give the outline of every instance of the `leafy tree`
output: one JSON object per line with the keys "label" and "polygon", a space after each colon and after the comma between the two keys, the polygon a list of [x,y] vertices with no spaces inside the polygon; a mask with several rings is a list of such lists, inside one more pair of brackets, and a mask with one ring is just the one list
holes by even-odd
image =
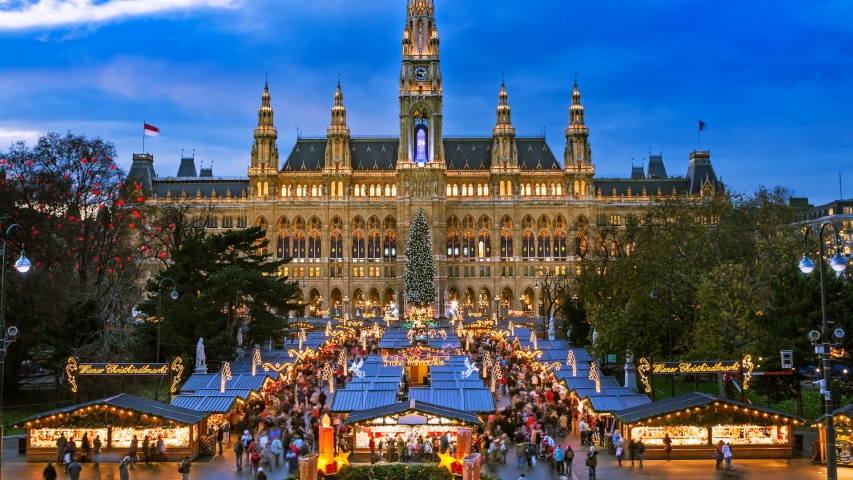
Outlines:
{"label": "leafy tree", "polygon": [[[799,242],[793,223],[797,216],[789,204],[790,192],[780,188],[770,190],[763,187],[753,194],[734,194],[696,200],[677,198],[660,199],[622,228],[600,226],[590,230],[592,246],[590,253],[581,264],[581,273],[575,280],[576,290],[598,335],[596,352],[633,350],[637,355],[668,356],[668,325],[672,322],[675,358],[719,359],[721,355],[739,357],[754,347],[761,334],[759,312],[767,312],[772,298],[770,284],[786,262],[795,262]],[[653,287],[660,294],[656,300],[649,297]]]}
{"label": "leafy tree", "polygon": [[134,349],[134,338],[127,326],[130,313],[140,294],[137,282],[137,243],[136,229],[145,221],[136,206],[140,201],[122,184],[125,174],[114,162],[115,148],[109,141],[68,133],[64,135],[52,133],[42,136],[32,148],[22,141],[12,144],[8,152],[0,155],[0,217],[4,224],[17,223],[27,231],[23,236],[12,235],[13,249],[17,249],[23,241],[34,268],[25,276],[7,275],[7,324],[19,325],[21,333],[10,349],[6,366],[7,386],[16,389],[22,362],[31,360],[52,371],[68,355],[76,355],[88,360],[126,359]]}
{"label": "leafy tree", "polygon": [[429,225],[423,210],[419,207],[412,221],[406,248],[405,279],[405,290],[408,301],[422,306],[435,302],[437,297],[435,282],[436,267],[432,254]]}
{"label": "leafy tree", "polygon": [[[235,345],[237,329],[245,325],[249,328],[245,337],[246,345],[261,344],[271,339],[281,338],[287,325],[287,312],[302,307],[294,301],[298,286],[279,274],[280,267],[290,260],[271,261],[268,254],[264,254],[268,241],[264,227],[252,227],[215,234],[205,234],[199,231],[190,231],[172,255],[172,263],[147,284],[148,300],[140,306],[149,315],[157,315],[159,282],[166,278],[174,279],[180,296],[175,301],[167,297],[172,283],[164,283],[164,296],[162,303],[161,359],[190,352],[200,336],[205,339],[207,358],[212,359],[231,359]],[[149,331],[149,345],[153,345],[153,331]]]}

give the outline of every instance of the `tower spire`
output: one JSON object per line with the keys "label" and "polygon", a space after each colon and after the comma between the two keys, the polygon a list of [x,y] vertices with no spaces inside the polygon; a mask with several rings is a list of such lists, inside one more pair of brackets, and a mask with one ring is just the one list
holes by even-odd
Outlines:
{"label": "tower spire", "polygon": [[515,129],[511,121],[511,109],[508,103],[508,96],[504,81],[502,80],[499,95],[499,101],[496,111],[496,123],[492,131],[493,135],[492,160],[492,168],[504,167],[508,165],[515,166],[517,163],[517,153],[515,141]]}
{"label": "tower spire", "polygon": [[569,123],[565,130],[566,140],[566,146],[564,156],[564,164],[566,167],[583,164],[587,165],[591,163],[591,150],[589,146],[588,139],[589,132],[584,120],[584,108],[581,103],[581,98],[576,79],[578,74],[575,72],[575,80],[573,85],[571,106],[569,108]]}
{"label": "tower spire", "polygon": [[327,143],[325,159],[325,167],[328,168],[337,165],[340,167],[348,167],[350,163],[350,152],[348,143],[350,135],[350,131],[347,125],[346,116],[346,109],[343,103],[343,97],[339,74],[338,82],[334,96],[334,103],[331,109],[331,123],[327,130]]}
{"label": "tower spire", "polygon": [[269,91],[268,81],[266,79],[261,101],[261,105],[258,110],[258,123],[257,127],[254,131],[254,143],[252,148],[250,172],[252,168],[259,168],[263,170],[270,168],[277,172],[279,156],[276,143],[277,135],[277,130],[274,125],[274,112],[271,106],[271,97]]}

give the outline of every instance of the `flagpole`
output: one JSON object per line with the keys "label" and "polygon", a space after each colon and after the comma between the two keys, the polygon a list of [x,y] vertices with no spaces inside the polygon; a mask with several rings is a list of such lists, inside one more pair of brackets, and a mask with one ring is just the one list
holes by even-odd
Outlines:
{"label": "flagpole", "polygon": [[697,140],[698,150],[701,151],[701,121],[697,116]]}
{"label": "flagpole", "polygon": [[143,137],[142,148],[142,152],[141,152],[144,156],[145,152],[145,146],[144,148],[145,142],[145,121],[143,121]]}

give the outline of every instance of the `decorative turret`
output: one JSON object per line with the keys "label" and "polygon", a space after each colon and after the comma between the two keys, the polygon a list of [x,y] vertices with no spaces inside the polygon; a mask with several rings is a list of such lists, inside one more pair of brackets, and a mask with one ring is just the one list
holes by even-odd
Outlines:
{"label": "decorative turret", "polygon": [[434,162],[443,164],[442,119],[442,81],[439,56],[439,39],[434,16],[434,4],[432,0],[408,0],[407,17],[402,38],[402,57],[400,79],[400,142],[398,167],[412,161],[421,166]]}
{"label": "decorative turret", "polygon": [[254,143],[252,149],[251,158],[250,175],[252,169],[259,169],[262,171],[269,169],[274,172],[278,170],[278,165],[279,155],[276,144],[277,132],[273,122],[274,113],[271,104],[268,83],[265,83],[264,91],[262,95],[262,104],[258,111],[258,125],[254,132]]}
{"label": "decorative turret", "polygon": [[497,169],[509,166],[517,166],[517,155],[515,139],[516,132],[511,120],[511,109],[508,103],[508,96],[504,82],[502,80],[499,96],[499,103],[496,110],[496,124],[492,131],[493,136],[492,159],[492,168]]}
{"label": "decorative turret", "polygon": [[350,167],[350,151],[349,146],[350,130],[347,125],[346,118],[346,109],[343,104],[343,96],[339,80],[334,98],[334,104],[331,110],[331,124],[327,129],[327,146],[325,152],[325,167]]}
{"label": "decorative turret", "polygon": [[587,165],[591,165],[591,149],[588,142],[588,128],[584,122],[584,108],[581,104],[581,99],[576,79],[573,88],[572,99],[572,103],[569,109],[569,125],[565,128],[566,142],[566,146],[564,156],[564,167]]}

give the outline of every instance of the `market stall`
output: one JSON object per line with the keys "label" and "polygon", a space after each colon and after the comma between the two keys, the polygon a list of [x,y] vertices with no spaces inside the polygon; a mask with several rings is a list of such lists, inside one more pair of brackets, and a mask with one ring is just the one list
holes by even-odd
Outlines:
{"label": "market stall", "polygon": [[146,435],[155,440],[160,436],[163,440],[170,459],[188,456],[195,458],[199,452],[199,436],[204,430],[209,413],[191,410],[127,394],[121,394],[115,396],[49,411],[22,420],[15,426],[27,430],[27,461],[41,461],[56,459],[56,439],[63,433],[67,439],[74,438],[78,443],[85,433],[92,440],[99,434],[103,445],[102,453],[127,454],[134,434],[141,445]]}
{"label": "market stall", "polygon": [[[838,466],[853,467],[853,417],[853,404],[849,404],[833,411],[833,422],[835,427],[836,441],[836,457]],[[826,431],[825,427],[826,415],[824,414],[815,420],[812,426],[820,429],[818,436],[820,454],[819,459],[821,463],[826,463]]]}
{"label": "market stall", "polygon": [[664,459],[664,437],[668,434],[672,441],[672,458],[683,459],[711,459],[718,442],[729,443],[737,453],[738,458],[791,458],[792,449],[793,427],[803,422],[798,417],[779,411],[699,392],[688,394],[618,411],[614,415],[620,423],[620,429],[624,439],[642,440],[646,447],[646,459]]}
{"label": "market stall", "polygon": [[466,411],[439,406],[414,400],[356,412],[348,415],[344,422],[348,429],[348,434],[353,446],[353,457],[358,461],[369,461],[369,442],[372,437],[377,443],[381,439],[393,438],[399,436],[407,439],[410,435],[430,437],[435,433],[438,437],[445,433],[450,441],[454,441],[458,426],[482,427],[482,423],[476,414]]}

